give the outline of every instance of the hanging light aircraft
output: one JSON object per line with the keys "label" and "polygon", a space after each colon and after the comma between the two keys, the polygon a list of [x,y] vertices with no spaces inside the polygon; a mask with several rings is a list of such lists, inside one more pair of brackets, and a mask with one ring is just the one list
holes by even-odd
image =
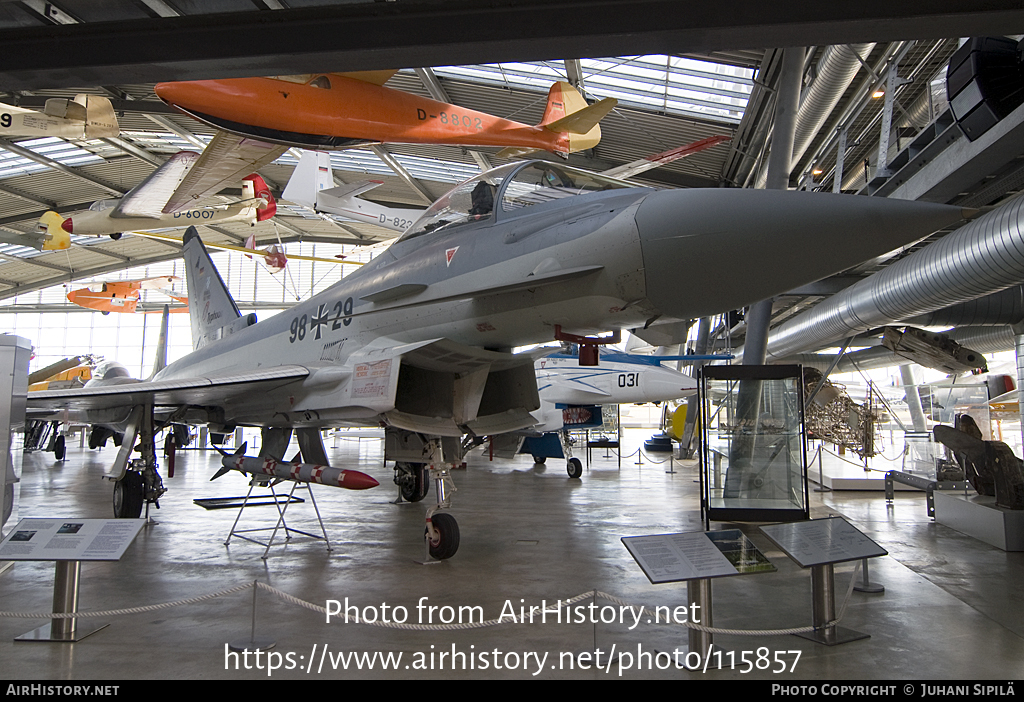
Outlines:
{"label": "hanging light aircraft", "polygon": [[36,245],[43,250],[61,250],[70,248],[70,235],[108,235],[117,241],[125,231],[144,231],[173,228],[183,228],[195,223],[214,224],[237,221],[243,221],[252,224],[270,219],[276,212],[276,203],[264,180],[255,172],[242,179],[242,199],[231,204],[199,206],[172,212],[167,210],[166,204],[186,175],[200,158],[200,154],[184,150],[173,156],[122,198],[96,201],[87,211],[65,218],[52,211],[44,213],[37,226]]}
{"label": "hanging light aircraft", "polygon": [[165,102],[204,123],[235,135],[293,147],[316,149],[339,149],[378,143],[439,144],[470,146],[507,147],[501,155],[513,156],[543,149],[562,156],[598,145],[601,134],[598,123],[618,102],[609,97],[589,106],[577,90],[565,81],[552,84],[541,123],[532,126],[385,87],[384,83],[397,71],[356,72],[157,83],[155,93]]}
{"label": "hanging light aircraft", "polygon": [[[459,543],[458,525],[450,513],[451,467],[462,462],[462,437],[498,434],[530,428],[540,404],[534,361],[546,352],[514,354],[507,349],[553,339],[556,325],[577,334],[644,327],[721,313],[779,294],[920,238],[963,218],[961,208],[918,202],[809,192],[730,189],[653,190],[545,161],[510,162],[456,185],[384,252],[328,289],[257,325],[255,315],[241,315],[194,228],[185,232],[183,247],[194,351],[167,366],[159,357],[151,381],[138,381],[113,371],[80,390],[29,392],[28,406],[114,427],[125,433],[113,470],[119,515],[138,516],[144,500],[156,501],[165,489],[157,469],[154,434],[165,423],[207,424],[217,434],[241,426],[262,427],[261,459],[281,460],[294,430],[304,465],[329,466],[320,429],[365,424],[385,426],[385,459],[396,463],[395,481],[404,490],[433,477],[437,504],[426,513],[426,536],[434,558],[452,557]],[[142,457],[129,461],[137,444]]]}
{"label": "hanging light aircraft", "polygon": [[[367,180],[335,187],[329,152],[304,150],[282,194],[284,199],[321,213],[335,214],[353,220],[371,223],[397,231],[404,231],[424,212],[420,209],[386,207],[358,196],[383,184],[382,181]],[[626,179],[707,149],[729,140],[729,136],[716,135],[611,169],[601,174],[609,177]]]}
{"label": "hanging light aircraft", "polygon": [[118,136],[120,129],[112,105],[106,97],[84,94],[78,94],[74,99],[52,98],[47,100],[42,112],[0,103],[0,138],[39,137],[59,137],[69,139],[93,139]]}
{"label": "hanging light aircraft", "polygon": [[[180,303],[187,305],[188,301],[186,297],[178,295],[164,288],[180,279],[176,276],[158,276],[144,279],[111,281],[99,281],[86,287],[73,290],[67,293],[67,299],[78,306],[98,311],[105,315],[111,312],[124,313],[135,313],[142,290],[159,290]],[[171,309],[172,313],[188,312],[188,308],[184,306]]]}

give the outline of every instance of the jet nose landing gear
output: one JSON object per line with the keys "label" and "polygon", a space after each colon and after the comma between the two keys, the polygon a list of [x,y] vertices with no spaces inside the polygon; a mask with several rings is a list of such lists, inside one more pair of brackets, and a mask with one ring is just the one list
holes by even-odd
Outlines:
{"label": "jet nose landing gear", "polygon": [[457,522],[451,514],[439,510],[450,508],[451,496],[456,490],[450,476],[451,465],[443,463],[440,467],[430,465],[430,475],[434,480],[437,505],[428,511],[426,517],[426,527],[424,536],[428,558],[436,559],[422,562],[423,564],[434,563],[451,558],[457,552],[460,542],[460,534]]}

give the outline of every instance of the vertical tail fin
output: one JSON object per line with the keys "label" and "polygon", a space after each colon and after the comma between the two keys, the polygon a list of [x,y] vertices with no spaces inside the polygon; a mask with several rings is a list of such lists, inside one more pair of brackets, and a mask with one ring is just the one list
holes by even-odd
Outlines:
{"label": "vertical tail fin", "polygon": [[85,107],[85,136],[91,139],[118,136],[120,131],[118,122],[110,100],[101,96],[81,94],[75,96],[74,102]]}
{"label": "vertical tail fin", "polygon": [[549,91],[548,101],[543,118],[539,125],[551,131],[567,133],[569,138],[569,152],[575,152],[592,148],[600,142],[601,132],[598,122],[618,104],[614,98],[605,98],[593,104],[588,104],[581,94],[569,82],[559,82],[552,85]]}
{"label": "vertical tail fin", "polygon": [[266,201],[265,205],[257,207],[256,221],[261,222],[271,219],[277,212],[276,201],[270,189],[262,177],[254,173],[243,179],[243,192],[245,197],[252,197],[261,198]]}
{"label": "vertical tail fin", "polygon": [[150,380],[154,379],[158,372],[164,369],[167,365],[167,342],[170,310],[169,305],[164,305],[161,318],[161,323],[157,346],[156,355]]}
{"label": "vertical tail fin", "polygon": [[283,192],[283,197],[287,200],[312,209],[316,208],[317,195],[319,191],[335,187],[330,162],[330,153],[319,151],[304,151]]}
{"label": "vertical tail fin", "polygon": [[183,237],[183,255],[185,263],[188,298],[194,349],[198,349],[255,323],[255,314],[242,316],[194,227],[189,227]]}
{"label": "vertical tail fin", "polygon": [[70,233],[62,227],[65,218],[53,211],[46,211],[37,223],[37,231],[45,235],[41,250],[47,251],[52,250],[64,250],[70,248]]}

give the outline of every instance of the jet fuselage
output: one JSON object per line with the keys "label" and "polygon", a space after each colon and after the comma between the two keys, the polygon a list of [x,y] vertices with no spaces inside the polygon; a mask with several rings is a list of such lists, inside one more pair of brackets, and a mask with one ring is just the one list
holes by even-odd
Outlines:
{"label": "jet fuselage", "polygon": [[[517,346],[552,340],[556,323],[571,333],[590,333],[712,314],[742,306],[817,279],[919,237],[960,217],[957,208],[826,194],[731,190],[658,191],[633,187],[542,161],[502,166],[457,186],[387,251],[328,290],[272,318],[217,339],[204,340],[197,351],[167,367],[156,380],[220,375],[294,364],[310,369],[309,377],[225,406],[226,421],[248,424],[331,426],[341,421],[370,419],[394,409],[400,357],[429,342],[444,340],[470,348],[506,352]],[[470,215],[469,197],[484,185],[492,190],[492,210]],[[416,363],[424,371],[406,384],[430,384],[442,362],[421,357]],[[189,290],[205,325],[220,324],[220,312],[205,309],[201,291]],[[425,416],[438,409],[422,398],[410,402]],[[829,255],[808,252],[827,236]],[[453,392],[444,384],[438,384],[442,397]]]}

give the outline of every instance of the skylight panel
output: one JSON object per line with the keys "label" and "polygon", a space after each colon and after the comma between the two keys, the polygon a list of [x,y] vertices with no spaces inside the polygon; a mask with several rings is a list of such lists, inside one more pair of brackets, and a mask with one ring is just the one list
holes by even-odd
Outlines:
{"label": "skylight panel", "polygon": [[[588,97],[595,99],[614,97],[624,104],[671,114],[677,114],[733,123],[741,120],[752,86],[753,70],[745,68],[667,55],[650,55],[627,58],[581,59],[584,89]],[[436,74],[490,84],[545,89],[554,81],[567,79],[562,62],[532,62],[434,68]]]}
{"label": "skylight panel", "polygon": [[[17,145],[64,165],[71,166],[77,166],[103,162],[102,158],[60,138],[52,137],[17,141]],[[48,167],[25,157],[0,149],[0,179],[48,170]]]}

